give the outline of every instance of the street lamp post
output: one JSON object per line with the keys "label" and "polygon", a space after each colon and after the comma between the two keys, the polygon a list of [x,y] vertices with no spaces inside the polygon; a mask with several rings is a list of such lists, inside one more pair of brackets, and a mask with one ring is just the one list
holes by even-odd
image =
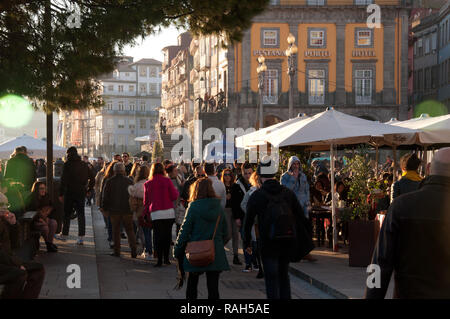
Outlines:
{"label": "street lamp post", "polygon": [[297,46],[295,44],[295,37],[290,33],[287,39],[287,41],[289,45],[288,49],[286,51],[286,55],[288,58],[288,70],[287,72],[289,76],[289,81],[290,85],[289,90],[289,119],[293,118],[294,116],[293,103],[293,97],[294,77],[296,72],[295,63],[296,53],[297,55],[298,50]]}
{"label": "street lamp post", "polygon": [[263,100],[264,80],[264,76],[265,72],[267,69],[264,56],[260,55],[258,59],[259,66],[257,67],[258,79],[259,99],[259,129],[263,128],[264,127],[263,116]]}

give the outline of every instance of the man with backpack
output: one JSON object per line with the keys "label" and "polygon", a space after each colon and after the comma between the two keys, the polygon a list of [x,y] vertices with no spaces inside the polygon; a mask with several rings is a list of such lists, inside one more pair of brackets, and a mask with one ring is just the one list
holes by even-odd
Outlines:
{"label": "man with backpack", "polygon": [[254,191],[247,204],[247,212],[244,222],[244,247],[248,253],[252,254],[251,243],[251,231],[256,215],[258,219],[258,227],[261,243],[261,257],[265,275],[266,294],[268,299],[291,299],[290,283],[288,271],[290,262],[298,262],[313,249],[312,238],[307,230],[309,226],[303,210],[294,192],[279,183],[275,178],[275,171],[272,167],[271,159],[263,158],[257,169],[258,174],[261,178],[262,187]]}

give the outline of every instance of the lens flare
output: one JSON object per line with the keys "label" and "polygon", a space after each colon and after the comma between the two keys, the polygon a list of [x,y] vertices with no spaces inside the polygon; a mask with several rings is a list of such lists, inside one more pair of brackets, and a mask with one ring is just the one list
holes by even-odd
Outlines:
{"label": "lens flare", "polygon": [[17,128],[22,127],[26,125],[31,121],[33,114],[33,109],[29,101],[28,101],[22,97],[10,94],[0,98],[0,124],[6,127],[11,128]]}
{"label": "lens flare", "polygon": [[432,117],[444,115],[448,114],[448,111],[446,106],[440,102],[439,101],[431,100],[427,100],[423,102],[422,102],[415,107],[414,113],[414,117],[419,117],[422,113],[428,114]]}

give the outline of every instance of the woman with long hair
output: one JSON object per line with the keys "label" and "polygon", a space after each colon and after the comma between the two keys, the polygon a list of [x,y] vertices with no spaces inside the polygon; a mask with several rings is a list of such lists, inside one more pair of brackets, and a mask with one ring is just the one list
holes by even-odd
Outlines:
{"label": "woman with long hair", "polygon": [[164,167],[162,163],[153,163],[150,172],[149,179],[144,185],[144,205],[143,214],[147,220],[150,219],[154,230],[155,248],[158,260],[155,267],[161,267],[163,260],[166,265],[170,265],[169,256],[170,245],[172,240],[172,227],[175,220],[175,213],[173,201],[177,199],[179,195],[178,191],[174,186],[171,180],[166,175]]}
{"label": "woman with long hair", "polygon": [[[186,297],[188,300],[197,299],[197,289],[199,276],[206,271],[208,294],[208,299],[219,299],[219,276],[221,272],[230,269],[227,260],[224,247],[227,240],[227,224],[225,214],[220,203],[220,199],[216,196],[211,180],[207,178],[199,178],[191,187],[189,202],[190,202],[185,219],[181,227],[174,249],[174,257],[182,261],[184,271],[189,273],[187,282]],[[212,263],[204,267],[194,266],[190,264],[185,255],[185,248],[187,243],[197,241],[206,240],[210,240],[214,237],[215,258]]]}
{"label": "woman with long hair", "polygon": [[35,182],[32,187],[31,199],[28,209],[34,211],[38,211],[33,221],[32,227],[40,232],[45,241],[48,252],[57,252],[57,246],[53,244],[54,235],[55,235],[57,227],[57,223],[55,219],[51,218],[51,214],[54,210],[52,204],[50,196],[47,191],[46,183],[42,182]]}
{"label": "woman with long hair", "polygon": [[[130,172],[129,177],[133,180],[135,180],[135,178],[137,174],[138,170],[141,165],[139,162],[135,162],[132,167]],[[148,178],[148,175],[147,176]]]}
{"label": "woman with long hair", "polygon": [[143,200],[145,187],[144,189],[144,185],[148,179],[150,170],[149,167],[144,165],[137,168],[134,180],[134,185],[128,187],[128,192],[130,196],[130,206],[134,213],[134,218],[136,225],[136,237],[141,239],[144,247],[141,257],[147,260],[152,260],[153,251],[152,246],[152,228],[142,223],[142,214],[144,209]]}

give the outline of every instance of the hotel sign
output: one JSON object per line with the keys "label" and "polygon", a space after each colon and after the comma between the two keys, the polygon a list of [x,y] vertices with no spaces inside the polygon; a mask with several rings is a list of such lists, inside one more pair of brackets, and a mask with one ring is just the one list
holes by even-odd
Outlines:
{"label": "hotel sign", "polygon": [[375,51],[367,51],[356,50],[352,51],[352,57],[375,57]]}
{"label": "hotel sign", "polygon": [[253,55],[256,56],[261,56],[259,55],[266,56],[285,56],[285,51],[281,50],[253,50]]}
{"label": "hotel sign", "polygon": [[308,50],[304,52],[306,58],[307,57],[330,57],[330,52],[328,51],[322,51],[312,50]]}

